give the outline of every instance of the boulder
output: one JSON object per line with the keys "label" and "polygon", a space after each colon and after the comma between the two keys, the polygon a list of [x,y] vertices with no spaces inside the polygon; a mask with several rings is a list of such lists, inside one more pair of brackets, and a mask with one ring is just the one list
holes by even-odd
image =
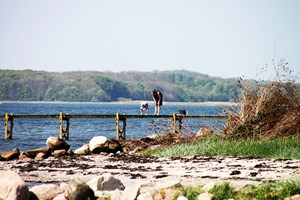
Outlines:
{"label": "boulder", "polygon": [[7,161],[15,159],[19,157],[20,153],[19,149],[17,148],[7,151],[1,153],[2,160],[3,159]]}
{"label": "boulder", "polygon": [[38,155],[36,154],[42,153],[47,157],[51,155],[51,149],[48,147],[43,147],[45,148],[40,148],[29,150],[26,152],[30,158],[34,158]]}
{"label": "boulder", "polygon": [[71,200],[87,200],[87,199],[91,200],[95,200],[96,198],[94,192],[86,183],[79,179],[73,179],[75,180],[71,180],[65,190],[65,198]]}
{"label": "boulder", "polygon": [[89,147],[90,151],[94,153],[94,152],[98,152],[99,150],[101,153],[101,148],[102,150],[104,146],[108,139],[107,137],[103,136],[96,136],[92,138],[89,143]]}
{"label": "boulder", "polygon": [[89,144],[84,144],[83,146],[75,150],[74,153],[78,155],[88,155],[90,153]]}
{"label": "boulder", "polygon": [[64,189],[60,188],[58,185],[52,184],[43,184],[41,185],[33,186],[29,191],[33,193],[37,196],[39,200],[47,200],[52,199],[60,194],[62,194],[64,193]]}
{"label": "boulder", "polygon": [[67,152],[67,150],[65,149],[59,149],[61,150],[56,150],[51,154],[56,158],[57,158],[61,156],[66,154]]}
{"label": "boulder", "polygon": [[98,176],[92,179],[88,182],[87,183],[91,189],[92,188],[95,191],[112,191],[117,189],[122,190],[126,189],[122,182],[118,179],[117,179],[110,174],[103,174],[102,176]]}
{"label": "boulder", "polygon": [[90,140],[89,145],[90,152],[95,153],[99,153],[103,152],[108,153],[116,153],[119,151],[123,152],[121,144],[116,140],[114,139],[109,139],[104,136],[95,136]]}
{"label": "boulder", "polygon": [[63,149],[68,150],[70,147],[70,145],[64,141],[65,140],[58,138],[60,137],[49,137],[46,142],[47,148],[48,146],[51,150],[55,151],[53,150],[58,150]]}
{"label": "boulder", "polygon": [[0,171],[0,199],[5,199],[10,200],[8,199],[21,200],[29,200],[30,196],[30,193],[24,181],[16,172],[10,171]]}

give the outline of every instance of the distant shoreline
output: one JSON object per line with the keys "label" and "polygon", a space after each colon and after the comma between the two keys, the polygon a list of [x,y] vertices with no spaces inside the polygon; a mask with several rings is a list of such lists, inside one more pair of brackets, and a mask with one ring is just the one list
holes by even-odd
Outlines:
{"label": "distant shoreline", "polygon": [[[139,104],[143,102],[146,102],[150,104],[154,104],[152,100],[149,101],[145,100],[135,100],[133,101],[122,101],[102,102],[77,102],[57,101],[0,101],[0,105],[4,103],[36,103],[53,104],[57,103],[58,104]],[[165,101],[167,102],[163,102],[163,105],[172,105],[176,104],[181,105],[190,105],[209,106],[237,106],[238,104],[239,103],[231,102],[169,102]]]}

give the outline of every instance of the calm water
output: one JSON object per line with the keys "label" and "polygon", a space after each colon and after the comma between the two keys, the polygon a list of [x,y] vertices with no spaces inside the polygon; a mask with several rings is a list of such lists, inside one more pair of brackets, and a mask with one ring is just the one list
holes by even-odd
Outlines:
{"label": "calm water", "polygon": [[[58,114],[61,112],[71,114],[114,114],[118,113],[135,114],[139,114],[140,104],[136,103],[127,104],[113,103],[19,103],[7,103],[0,103],[0,116],[6,113],[23,114]],[[59,122],[58,118],[50,119],[45,118],[39,119],[22,119],[14,118],[13,135],[13,140],[4,140],[4,129],[3,122],[0,128],[0,152],[16,148],[18,148],[23,151],[36,148],[45,147],[47,138],[51,136],[59,136]],[[90,119],[78,118],[80,119],[70,118],[70,139],[67,141],[73,150],[89,142],[92,137],[102,135],[111,138],[115,138],[115,119]],[[140,118],[138,119],[127,119],[126,134],[126,139],[135,138],[140,138],[154,133],[161,134],[167,131],[172,131],[172,123],[171,119],[162,119]],[[161,107],[161,114],[169,114],[178,113],[179,110],[186,110],[188,115],[224,115],[223,110],[229,108],[221,106],[201,106],[194,104],[166,104]],[[216,130],[222,129],[226,123],[226,119],[183,119],[183,132],[187,134],[195,134],[201,127],[206,126],[210,127]],[[154,104],[149,104],[149,114],[154,114]]]}

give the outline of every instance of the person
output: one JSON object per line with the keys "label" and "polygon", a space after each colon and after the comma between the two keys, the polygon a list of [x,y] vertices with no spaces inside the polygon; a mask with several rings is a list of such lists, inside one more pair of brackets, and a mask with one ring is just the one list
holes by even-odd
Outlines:
{"label": "person", "polygon": [[163,102],[163,94],[158,90],[153,90],[152,92],[152,96],[154,101],[155,107],[155,111],[154,115],[159,115],[160,113],[160,107],[162,106]]}
{"label": "person", "polygon": [[145,114],[143,113],[145,112],[147,116],[148,112],[148,103],[147,102],[143,102],[142,104],[141,102],[140,112],[141,110],[141,115]]}

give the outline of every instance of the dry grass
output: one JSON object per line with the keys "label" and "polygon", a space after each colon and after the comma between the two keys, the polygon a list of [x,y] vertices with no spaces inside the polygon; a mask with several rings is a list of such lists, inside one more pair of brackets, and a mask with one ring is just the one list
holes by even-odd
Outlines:
{"label": "dry grass", "polygon": [[225,131],[227,137],[232,138],[271,139],[285,137],[298,136],[300,133],[300,98],[299,85],[295,84],[295,77],[291,78],[291,72],[286,65],[289,65],[282,60],[278,64],[274,69],[277,75],[274,80],[268,83],[261,83],[240,79],[239,83],[241,87],[242,93],[240,100],[240,110],[236,113],[230,113],[231,118]]}

